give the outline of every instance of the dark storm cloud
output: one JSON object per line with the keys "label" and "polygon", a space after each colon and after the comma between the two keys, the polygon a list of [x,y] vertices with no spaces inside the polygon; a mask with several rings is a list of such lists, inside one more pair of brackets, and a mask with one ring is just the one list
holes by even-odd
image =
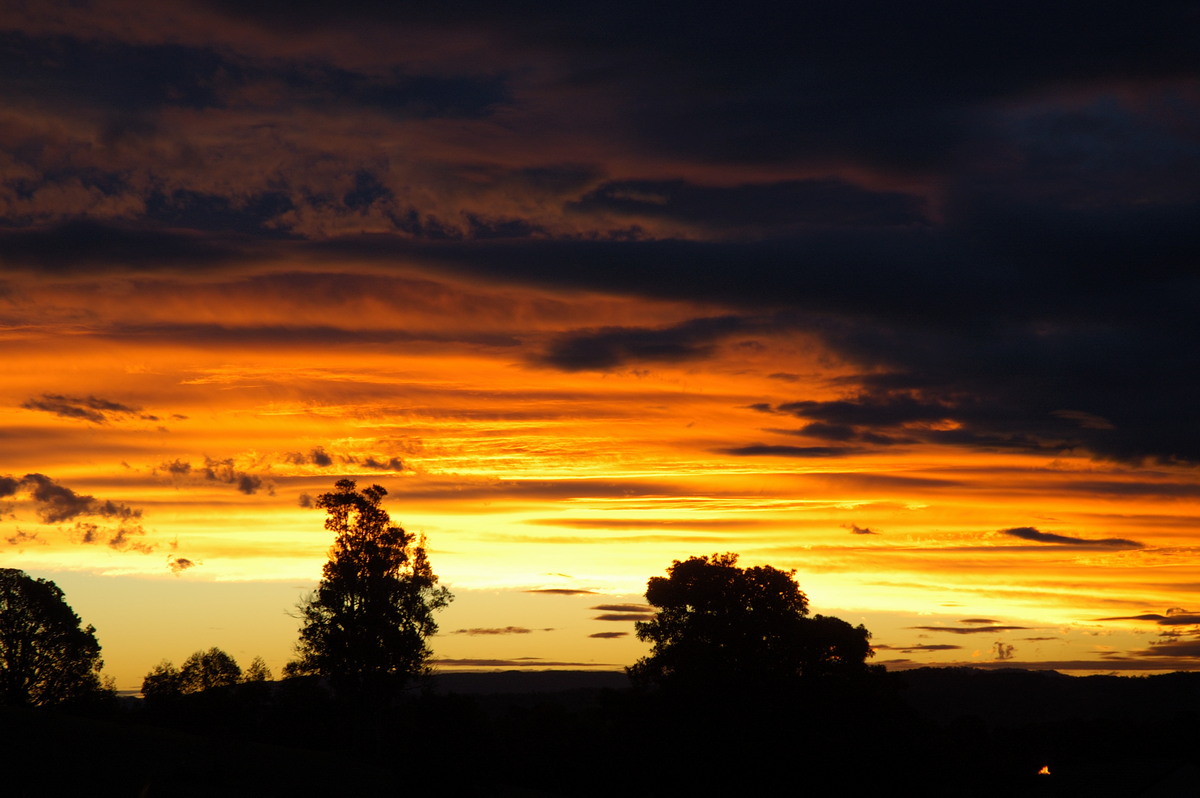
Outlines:
{"label": "dark storm cloud", "polygon": [[1071,480],[1063,483],[1064,489],[1090,494],[1105,494],[1113,496],[1153,496],[1165,498],[1186,498],[1200,496],[1200,485],[1185,482],[1141,481],[1134,482],[1110,480]]}
{"label": "dark storm cloud", "polygon": [[[362,3],[208,3],[219,16],[236,17],[240,38],[219,35],[227,25],[198,13],[187,32],[141,30],[126,42],[120,22],[95,34],[83,23],[68,35],[21,33],[18,13],[0,42],[0,93],[14,114],[38,111],[10,146],[15,175],[0,180],[7,213],[0,248],[4,266],[52,272],[191,272],[290,256],[373,262],[374,270],[419,265],[501,283],[705,303],[707,316],[674,325],[574,331],[551,343],[539,362],[565,370],[622,368],[644,363],[698,362],[747,329],[710,318],[769,318],[753,334],[804,332],[856,373],[839,399],[784,401],[810,438],[867,447],[914,441],[988,451],[1081,452],[1116,461],[1200,462],[1200,412],[1186,379],[1200,370],[1195,308],[1200,299],[1200,117],[1193,87],[1200,69],[1195,3],[1042,3],[749,3],[733,14],[717,4],[524,4],[519,15],[497,4]],[[234,163],[284,163],[198,182],[222,161],[210,142],[241,149]],[[118,209],[92,214],[89,205],[54,206],[72,187]],[[204,148],[170,128],[172,116],[187,112]],[[344,130],[370,120],[370,147],[350,144]],[[406,143],[382,162],[375,145],[379,135]],[[248,331],[211,329],[209,340],[233,342]],[[64,23],[88,7],[59,8]],[[437,120],[436,133],[414,129],[421,120]]]}
{"label": "dark storm cloud", "polygon": [[1116,538],[1102,539],[1089,539],[1051,533],[1043,532],[1031,527],[1021,527],[999,530],[1003,534],[1025,540],[1064,546],[1128,549],[1142,548],[1143,544],[1132,540]]}
{"label": "dark storm cloud", "polygon": [[147,229],[127,224],[106,223],[82,219],[67,221],[46,227],[20,230],[0,230],[0,262],[11,267],[31,267],[52,272],[86,273],[97,267],[120,271],[172,271],[200,267],[216,267],[251,260],[246,242],[223,241],[217,238],[186,232]]}
{"label": "dark storm cloud", "polygon": [[851,2],[832,6],[750,2],[731,15],[723,4],[670,2],[648,9],[613,3],[524,4],[519,15],[510,8],[477,2],[444,7],[423,3],[396,5],[368,1],[327,6],[313,2],[236,4],[220,0],[210,4],[230,14],[256,21],[265,30],[319,29],[334,25],[418,25],[440,30],[466,25],[508,40],[511,47],[555,51],[570,70],[564,82],[584,87],[606,79],[627,87],[624,109],[637,112],[640,136],[649,143],[701,159],[776,160],[815,150],[826,156],[867,153],[872,160],[906,165],[941,160],[974,130],[967,110],[980,103],[1031,92],[1050,83],[1098,80],[1168,78],[1195,70],[1198,60],[1187,33],[1196,22],[1191,4],[1166,2],[1147,15],[1143,6],[1125,2],[1096,6],[1075,1],[1048,6],[1027,1],[967,6],[948,2],[902,5],[881,2]]}
{"label": "dark storm cloud", "polygon": [[146,196],[144,217],[148,221],[170,227],[183,227],[201,231],[228,231],[236,233],[252,233],[267,237],[284,237],[284,233],[268,224],[296,207],[288,195],[280,191],[264,192],[251,196],[234,198],[180,188],[168,192],[156,191]]}
{"label": "dark storm cloud", "polygon": [[[125,112],[135,112],[167,105],[197,109],[211,107],[219,103],[215,88],[221,72],[227,72],[234,65],[223,61],[214,51],[171,45],[138,46],[110,40],[102,42],[62,36],[34,38],[12,30],[0,34],[0,92],[26,102],[49,102],[90,106]],[[37,90],[48,82],[58,89],[52,96]]]}
{"label": "dark storm cloud", "polygon": [[[781,404],[774,408],[775,412],[790,413],[799,417],[819,419],[798,430],[776,430],[780,433],[844,441],[855,441],[876,446],[916,443],[922,441],[990,450],[1059,451],[1073,448],[1075,444],[1067,430],[1060,431],[1058,440],[1048,440],[1029,434],[1013,429],[1019,422],[1010,411],[985,405],[976,395],[961,395],[952,399],[924,400],[914,391],[864,393],[851,400],[816,401],[808,400]],[[933,426],[939,423],[961,423],[965,421],[972,425],[946,429]],[[1042,422],[1048,436],[1053,423]],[[1006,424],[1008,429],[996,429]]]}
{"label": "dark storm cloud", "polygon": [[272,62],[243,57],[228,57],[228,51],[177,45],[137,44],[63,36],[37,38],[10,31],[0,34],[0,91],[29,103],[47,102],[47,96],[35,88],[50,82],[58,89],[50,102],[80,104],[126,113],[146,112],[169,106],[198,110],[227,106],[237,92],[251,85],[284,86],[292,102],[324,106],[334,103],[350,107],[375,108],[402,118],[481,116],[508,98],[504,82],[498,77],[481,78],[431,75],[406,75],[399,68],[380,75],[357,72],[324,63]]}
{"label": "dark storm cloud", "polygon": [[[776,160],[816,150],[826,156],[848,155],[900,168],[943,162],[977,129],[971,112],[979,104],[1029,92],[1049,83],[1175,76],[1193,72],[1198,61],[1180,28],[1195,24],[1194,8],[1185,3],[1170,3],[1162,20],[1148,20],[1134,3],[1119,3],[1094,16],[1091,5],[1074,2],[1047,7],[1025,2],[965,6],[947,2],[896,5],[882,2],[852,2],[833,6],[798,4],[756,4],[738,9],[741,21],[688,9],[697,24],[681,36],[668,29],[668,14],[655,17],[624,38],[661,37],[661,71],[650,79],[638,101],[658,100],[642,118],[645,136],[703,158]],[[1111,50],[1112,60],[1098,66],[1093,53]],[[1171,55],[1156,59],[1160,47],[1170,48]],[[715,84],[726,90],[718,94],[707,88]],[[696,82],[683,85],[685,74]]]}
{"label": "dark storm cloud", "polygon": [[862,452],[861,448],[847,447],[835,447],[813,446],[806,447],[785,445],[770,445],[758,443],[744,446],[718,449],[717,452],[738,456],[773,456],[795,458],[830,458],[847,457]]}
{"label": "dark storm cloud", "polygon": [[367,330],[319,325],[258,325],[246,326],[211,324],[162,324],[123,325],[97,330],[98,336],[116,339],[138,338],[159,340],[178,339],[225,347],[266,346],[275,348],[377,344],[438,343],[453,344],[458,343],[505,348],[519,345],[519,340],[511,336],[497,333],[452,332],[448,333],[403,330]]}
{"label": "dark storm cloud", "polygon": [[809,227],[893,227],[925,224],[921,198],[893,192],[872,192],[845,182],[832,180],[809,180],[722,187],[697,186],[677,181],[627,181],[604,184],[567,207],[578,212],[604,211],[629,217],[666,219],[719,229],[732,228],[776,230]]}
{"label": "dark storm cloud", "polygon": [[[858,435],[854,428],[848,425],[830,424],[819,422],[813,422],[798,430],[792,431],[786,431],[787,433],[840,442],[846,442],[856,439]],[[762,408],[764,412],[769,410],[769,406]]]}
{"label": "dark storm cloud", "polygon": [[697,319],[671,327],[655,329],[645,328],[611,327],[592,331],[579,331],[555,339],[537,361],[565,371],[606,370],[647,362],[679,362],[704,358],[712,354],[717,342],[751,327],[746,320],[735,316],[716,318]]}

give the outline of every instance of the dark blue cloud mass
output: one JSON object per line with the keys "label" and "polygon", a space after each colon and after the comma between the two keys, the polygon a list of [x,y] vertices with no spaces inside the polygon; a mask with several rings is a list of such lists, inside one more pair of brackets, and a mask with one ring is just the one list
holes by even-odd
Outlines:
{"label": "dark blue cloud mass", "polygon": [[[735,456],[833,457],[877,447],[930,443],[990,451],[1078,452],[1122,462],[1200,463],[1200,410],[1190,386],[1200,369],[1200,92],[1196,3],[979,2],[709,3],[556,3],[192,2],[176,6],[185,28],[159,29],[113,0],[113,9],[55,2],[57,24],[15,12],[0,27],[0,97],[8,114],[0,179],[0,267],[17,276],[246,274],[278,262],[307,264],[306,284],[327,284],[313,263],[383,281],[423,272],[567,294],[583,291],[700,306],[692,318],[568,330],[521,354],[526,363],[567,371],[605,371],[668,363],[697,364],[744,340],[804,334],[846,366],[842,396],[795,395],[752,403],[790,423],[770,432],[789,439],[744,441],[725,450]],[[348,343],[425,340],[418,332],[359,333],[314,329]],[[484,345],[519,346],[517,338],[495,334]],[[221,341],[224,330],[177,332]],[[287,330],[259,327],[255,336],[279,339]],[[160,326],[128,334],[173,335]]]}

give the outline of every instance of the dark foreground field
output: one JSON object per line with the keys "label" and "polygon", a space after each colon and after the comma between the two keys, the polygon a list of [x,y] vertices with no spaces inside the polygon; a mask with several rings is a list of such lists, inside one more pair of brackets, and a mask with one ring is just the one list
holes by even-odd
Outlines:
{"label": "dark foreground field", "polygon": [[836,795],[903,789],[944,796],[1180,796],[1200,793],[1200,673],[1145,677],[1069,677],[1050,672],[923,669],[852,682],[817,681],[783,693],[744,685],[733,691],[682,695],[640,693],[629,690],[622,674],[554,673],[447,674],[407,693],[394,708],[344,706],[332,700],[319,683],[304,680],[239,686],[153,707],[132,699],[76,711],[0,710],[0,796],[358,796],[394,795],[581,796]]}

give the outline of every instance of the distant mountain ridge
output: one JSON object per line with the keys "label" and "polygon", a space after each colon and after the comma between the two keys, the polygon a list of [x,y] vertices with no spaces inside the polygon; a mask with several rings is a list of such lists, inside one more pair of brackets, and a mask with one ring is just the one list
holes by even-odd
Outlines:
{"label": "distant mountain ridge", "polygon": [[592,671],[558,670],[526,671],[508,670],[507,671],[438,673],[430,678],[428,684],[436,692],[456,693],[466,695],[551,693],[578,690],[621,689],[630,687],[629,677],[622,671]]}

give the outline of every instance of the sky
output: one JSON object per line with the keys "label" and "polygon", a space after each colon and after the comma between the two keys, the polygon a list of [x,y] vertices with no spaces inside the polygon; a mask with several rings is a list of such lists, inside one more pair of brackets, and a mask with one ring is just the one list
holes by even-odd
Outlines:
{"label": "sky", "polygon": [[432,642],[438,669],[621,669],[649,651],[634,635],[647,580],[686,557],[736,551],[744,564],[792,569],[813,610],[867,625],[880,664],[1055,668],[1071,674],[1200,669],[1200,323],[1200,5],[1071,2],[607,3],[0,0],[0,565],[54,580],[97,635],[118,688],[135,690],[153,665],[217,645],[245,664],[259,655],[278,673],[297,639],[296,603],[315,586],[332,541],[313,502],[343,477],[385,487],[391,517],[427,542],[433,568],[455,595]]}

